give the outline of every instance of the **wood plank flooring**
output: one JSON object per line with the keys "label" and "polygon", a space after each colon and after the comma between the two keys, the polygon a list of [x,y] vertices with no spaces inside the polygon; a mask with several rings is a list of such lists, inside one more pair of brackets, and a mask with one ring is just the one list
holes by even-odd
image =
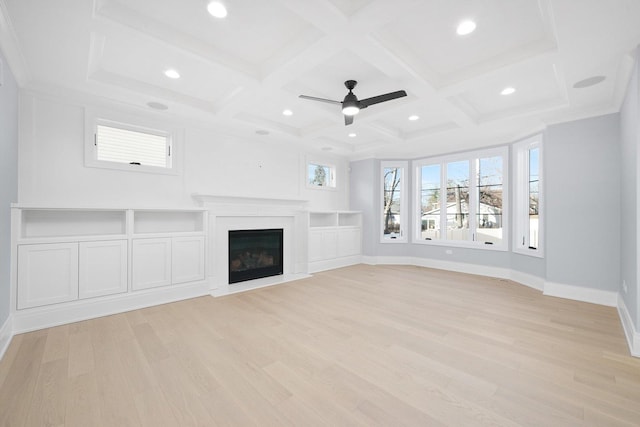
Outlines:
{"label": "wood plank flooring", "polygon": [[308,279],[221,298],[203,297],[15,336],[0,365],[0,425],[7,426],[464,426],[640,426],[640,359],[630,357],[616,309],[543,296],[537,291],[509,281],[408,266],[357,266],[317,274]]}

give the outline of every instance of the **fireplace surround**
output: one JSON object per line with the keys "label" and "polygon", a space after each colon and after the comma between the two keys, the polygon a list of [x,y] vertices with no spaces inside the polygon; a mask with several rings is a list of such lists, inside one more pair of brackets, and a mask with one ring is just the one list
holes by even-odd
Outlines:
{"label": "fireplace surround", "polygon": [[[208,209],[209,215],[207,254],[211,294],[215,296],[224,295],[309,277],[308,270],[308,209],[306,200],[257,198],[195,194],[192,197],[202,206]],[[229,232],[236,230],[255,230],[258,229],[283,229],[283,273],[275,276],[267,277],[230,284]]]}

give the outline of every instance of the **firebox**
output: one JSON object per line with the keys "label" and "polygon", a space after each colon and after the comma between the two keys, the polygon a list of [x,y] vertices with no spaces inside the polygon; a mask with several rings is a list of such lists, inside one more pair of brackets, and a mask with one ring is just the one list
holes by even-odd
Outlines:
{"label": "firebox", "polygon": [[229,284],[255,279],[279,275],[283,275],[283,229],[261,229],[259,230],[229,230]]}

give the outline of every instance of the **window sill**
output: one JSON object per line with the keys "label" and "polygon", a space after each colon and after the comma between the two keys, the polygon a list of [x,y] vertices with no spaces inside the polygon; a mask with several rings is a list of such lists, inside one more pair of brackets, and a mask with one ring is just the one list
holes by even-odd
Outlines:
{"label": "window sill", "polygon": [[413,244],[429,246],[448,247],[471,249],[493,251],[504,252],[508,252],[508,247],[504,244],[495,244],[489,245],[477,242],[456,241],[446,240],[420,240],[414,239],[412,242]]}
{"label": "window sill", "polygon": [[527,256],[538,258],[544,258],[544,253],[540,250],[534,250],[519,248],[515,248],[511,251],[516,254]]}

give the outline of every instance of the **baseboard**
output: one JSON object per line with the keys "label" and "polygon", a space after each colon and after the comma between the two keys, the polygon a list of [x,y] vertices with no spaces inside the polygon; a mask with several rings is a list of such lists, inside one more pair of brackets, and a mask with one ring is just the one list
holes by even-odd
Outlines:
{"label": "baseboard", "polygon": [[345,267],[362,263],[363,262],[361,254],[360,255],[352,256],[337,258],[329,260],[317,261],[313,262],[309,262],[308,267],[309,273],[313,273]]}
{"label": "baseboard", "polygon": [[568,299],[596,304],[613,307],[617,307],[617,292],[590,288],[580,287],[572,285],[562,284],[551,282],[545,282],[544,289],[544,295]]}
{"label": "baseboard", "polygon": [[621,296],[618,294],[617,305],[618,312],[629,348],[631,354],[636,357],[640,357],[640,333],[635,329],[633,320]]}
{"label": "baseboard", "polygon": [[13,320],[11,315],[9,315],[5,322],[0,329],[0,361],[3,359],[4,355],[10,344],[13,336],[13,324],[12,320]]}
{"label": "baseboard", "polygon": [[617,292],[586,288],[569,285],[547,282],[543,278],[507,268],[494,267],[481,265],[414,257],[380,256],[381,257],[364,256],[361,262],[372,265],[382,264],[395,265],[411,265],[445,270],[490,277],[508,279],[523,285],[533,288],[542,292],[546,295],[565,298],[580,301],[615,307],[617,303]]}
{"label": "baseboard", "polygon": [[208,281],[199,282],[176,285],[92,299],[75,301],[70,303],[57,304],[36,308],[14,311],[12,320],[13,333],[21,333],[80,321],[124,312],[211,294]]}

